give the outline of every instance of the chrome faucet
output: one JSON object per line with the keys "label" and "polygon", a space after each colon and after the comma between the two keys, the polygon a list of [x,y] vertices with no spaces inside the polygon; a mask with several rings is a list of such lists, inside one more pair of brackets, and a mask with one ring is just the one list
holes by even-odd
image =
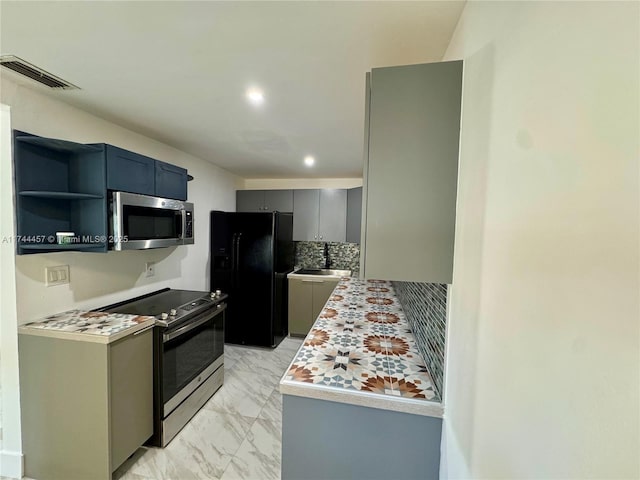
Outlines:
{"label": "chrome faucet", "polygon": [[331,263],[329,254],[329,250],[328,243],[325,243],[324,246],[324,251],[323,255],[325,260],[325,264],[324,268],[326,269],[330,269]]}

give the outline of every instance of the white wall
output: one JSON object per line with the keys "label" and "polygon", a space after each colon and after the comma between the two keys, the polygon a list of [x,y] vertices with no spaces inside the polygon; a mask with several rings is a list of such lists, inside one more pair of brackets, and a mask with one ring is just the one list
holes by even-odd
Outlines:
{"label": "white wall", "polygon": [[317,189],[328,188],[326,189],[336,188],[345,189],[359,187],[363,184],[362,178],[306,178],[302,179],[245,179],[243,185],[242,189],[251,190],[291,189]]}
{"label": "white wall", "polygon": [[444,478],[638,478],[640,410],[639,305],[639,67],[640,51],[639,6],[638,2],[468,2],[444,59],[465,59],[459,188],[454,271],[449,322],[442,472]]}
{"label": "white wall", "polygon": [[[235,211],[235,190],[243,184],[241,179],[205,161],[143,136],[19,85],[6,77],[1,77],[0,101],[11,107],[11,128],[43,136],[65,139],[82,143],[108,143],[187,168],[194,179],[188,186],[188,200],[195,204],[195,245],[146,251],[112,252],[101,254],[75,252],[14,256],[14,244],[0,243],[0,256],[2,260],[2,379],[4,448],[20,449],[19,423],[16,431],[8,429],[9,419],[19,420],[18,403],[5,403],[6,398],[17,399],[17,364],[6,355],[5,346],[16,340],[15,324],[22,324],[50,314],[74,308],[94,308],[166,287],[199,290],[209,290],[208,268],[209,264],[209,211],[215,209]],[[10,144],[3,137],[2,146],[0,188],[2,195],[2,235],[13,236],[13,206],[11,200],[12,186]],[[47,265],[70,265],[70,284],[46,288],[44,282],[44,270]],[[155,276],[147,279],[142,272],[147,261],[157,262]],[[5,299],[13,301],[14,315],[4,316],[10,311]],[[2,463],[0,474],[11,475],[10,471]],[[14,284],[15,279],[15,294],[5,289]],[[15,259],[15,277],[9,267]],[[5,384],[5,378],[15,379],[15,383]]]}
{"label": "white wall", "polygon": [[19,411],[19,387],[18,368],[15,269],[15,257],[12,249],[4,247],[2,242],[14,235],[14,220],[12,179],[10,107],[0,103],[0,219],[0,287],[0,418],[0,475],[20,477],[22,473],[21,437]]}
{"label": "white wall", "polygon": [[[58,102],[3,78],[1,95],[2,102],[11,106],[13,128],[35,134],[85,143],[108,143],[187,168],[194,179],[188,186],[188,200],[195,204],[195,245],[146,251],[110,252],[106,254],[62,253],[16,256],[18,308],[19,323],[30,321],[45,315],[74,307],[94,307],[164,287],[208,290],[208,249],[209,243],[208,214],[211,209],[235,210],[235,190],[242,183],[241,179],[209,163],[151,139],[137,134],[68,105]],[[44,266],[70,264],[71,283],[67,286],[44,287]],[[156,261],[156,275],[147,279],[142,272],[146,261]]]}

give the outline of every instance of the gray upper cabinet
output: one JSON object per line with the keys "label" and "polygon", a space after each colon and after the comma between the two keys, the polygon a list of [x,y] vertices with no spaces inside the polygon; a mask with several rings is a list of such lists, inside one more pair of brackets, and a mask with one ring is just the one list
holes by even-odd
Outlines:
{"label": "gray upper cabinet", "polygon": [[347,209],[346,232],[346,241],[350,243],[360,243],[361,237],[362,200],[362,187],[358,187],[347,190]]}
{"label": "gray upper cabinet", "polygon": [[293,212],[293,190],[266,190],[264,193],[264,211]]}
{"label": "gray upper cabinet", "polygon": [[462,61],[373,69],[370,76],[369,125],[365,155],[364,242],[361,269],[362,275],[366,278],[442,283],[452,283],[452,278],[462,78]]}
{"label": "gray upper cabinet", "polygon": [[318,240],[325,242],[346,242],[346,224],[347,192],[345,189],[320,189]]}
{"label": "gray upper cabinet", "polygon": [[293,241],[318,241],[319,209],[319,205],[320,191],[316,189],[311,189],[307,190],[294,190]]}
{"label": "gray upper cabinet", "polygon": [[236,212],[269,212],[273,211],[286,212],[293,212],[293,190],[238,190],[236,193]]}
{"label": "gray upper cabinet", "polygon": [[293,241],[299,241],[345,242],[346,238],[346,222],[347,192],[343,189],[311,189],[307,190],[294,190],[294,204]]}
{"label": "gray upper cabinet", "polygon": [[236,212],[252,212],[263,211],[262,209],[264,202],[264,192],[260,190],[238,190],[236,193]]}

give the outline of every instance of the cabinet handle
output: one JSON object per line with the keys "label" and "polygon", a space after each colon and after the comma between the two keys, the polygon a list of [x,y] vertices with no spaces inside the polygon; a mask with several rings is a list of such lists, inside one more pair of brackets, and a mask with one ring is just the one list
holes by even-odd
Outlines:
{"label": "cabinet handle", "polygon": [[303,279],[302,282],[305,283],[324,283],[324,281],[322,280],[309,280]]}

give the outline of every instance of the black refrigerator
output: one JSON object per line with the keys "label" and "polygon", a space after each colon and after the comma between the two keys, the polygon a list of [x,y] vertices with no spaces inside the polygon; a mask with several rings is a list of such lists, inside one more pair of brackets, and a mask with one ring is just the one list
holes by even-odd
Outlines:
{"label": "black refrigerator", "polygon": [[293,217],[291,213],[272,212],[268,213],[237,213],[212,211],[210,218],[211,258],[210,269],[211,291],[220,290],[229,294],[225,323],[225,343],[271,347],[277,346],[288,333],[288,290],[287,275],[294,269],[294,244],[292,240]]}

